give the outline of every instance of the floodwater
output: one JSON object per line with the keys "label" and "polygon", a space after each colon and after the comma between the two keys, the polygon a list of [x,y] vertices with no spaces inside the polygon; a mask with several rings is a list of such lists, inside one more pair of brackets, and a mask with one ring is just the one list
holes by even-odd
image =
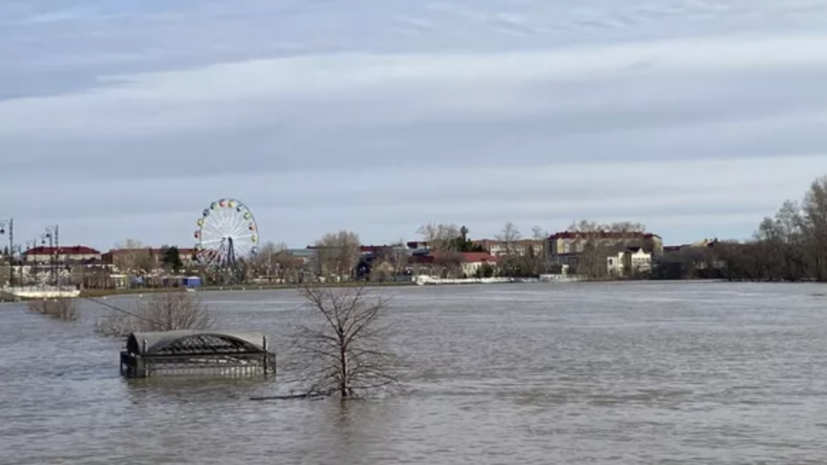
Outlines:
{"label": "floodwater", "polygon": [[[334,400],[250,402],[249,397],[275,394],[284,388],[279,380],[172,382],[121,379],[118,372],[119,341],[96,336],[91,329],[101,310],[86,302],[81,321],[65,324],[27,313],[18,305],[0,305],[0,464],[340,464],[825,464],[827,458],[827,288],[818,285],[699,283],[621,283],[613,284],[538,284],[384,289],[394,296],[395,346],[408,364],[403,374],[408,391],[389,398],[343,403]],[[291,291],[201,293],[225,328],[264,330],[278,350],[287,347],[289,323],[300,301]],[[289,376],[289,362],[280,368]]]}

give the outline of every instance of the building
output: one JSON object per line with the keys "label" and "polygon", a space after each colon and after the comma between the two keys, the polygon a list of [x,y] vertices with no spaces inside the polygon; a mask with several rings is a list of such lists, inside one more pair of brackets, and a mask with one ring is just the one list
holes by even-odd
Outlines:
{"label": "building", "polygon": [[713,278],[718,276],[718,271],[725,267],[724,262],[718,258],[717,247],[721,243],[716,239],[704,239],[688,244],[668,246],[664,247],[663,255],[657,258],[656,263],[659,275],[665,278],[674,279],[699,278]]}
{"label": "building", "polygon": [[487,265],[492,267],[496,267],[498,261],[497,257],[487,252],[462,252],[462,262],[461,267],[463,275],[470,277],[476,276],[482,267]]}
{"label": "building", "polygon": [[498,258],[488,252],[436,252],[428,251],[425,253],[414,253],[411,257],[411,264],[429,269],[434,274],[438,274],[444,277],[474,277],[486,265],[496,269]]}
{"label": "building", "polygon": [[609,253],[607,257],[607,274],[610,276],[637,276],[651,272],[653,268],[652,259],[652,254],[639,247],[630,247],[623,250]]}
{"label": "building", "polygon": [[[162,268],[163,260],[166,249],[162,248],[148,248],[130,248],[112,249],[106,253],[102,254],[101,260],[104,264],[112,267],[117,271],[126,273],[131,272],[138,272],[142,271],[147,272]],[[196,254],[196,250],[191,248],[178,248],[181,261],[185,267],[194,265],[197,261]]]}
{"label": "building", "polygon": [[[540,256],[544,255],[546,242],[542,240],[532,240],[524,239],[515,241],[510,246],[514,255],[521,256],[529,255],[536,256]],[[505,241],[485,239],[472,242],[480,246],[494,256],[502,256],[508,254],[509,244]]]}
{"label": "building", "polygon": [[656,257],[662,255],[664,249],[662,239],[656,234],[636,231],[630,232],[596,231],[565,231],[553,234],[548,239],[547,249],[549,258],[555,263],[568,263],[576,259],[578,255],[582,253],[587,245],[598,248],[614,249],[618,247],[639,247],[652,254]]}
{"label": "building", "polygon": [[58,263],[72,264],[81,263],[89,263],[100,260],[102,256],[100,252],[87,246],[76,245],[74,246],[67,246],[53,247],[43,246],[31,248],[23,253],[23,262],[31,264]]}

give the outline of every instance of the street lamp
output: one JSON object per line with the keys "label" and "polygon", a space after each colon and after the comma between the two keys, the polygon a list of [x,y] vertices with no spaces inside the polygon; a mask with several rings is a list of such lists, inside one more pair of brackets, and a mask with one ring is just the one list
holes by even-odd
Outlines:
{"label": "street lamp", "polygon": [[50,256],[50,272],[55,283],[55,285],[59,285],[56,263],[57,263],[57,254],[59,250],[59,228],[58,224],[53,226],[48,226],[45,231],[41,236],[41,244],[45,245],[48,238],[51,253]]}
{"label": "street lamp", "polygon": [[13,258],[14,250],[14,222],[12,218],[7,220],[0,220],[0,235],[4,235],[8,230],[9,242],[8,250],[9,256],[9,264],[10,274],[9,281],[10,287],[14,287],[14,262]]}

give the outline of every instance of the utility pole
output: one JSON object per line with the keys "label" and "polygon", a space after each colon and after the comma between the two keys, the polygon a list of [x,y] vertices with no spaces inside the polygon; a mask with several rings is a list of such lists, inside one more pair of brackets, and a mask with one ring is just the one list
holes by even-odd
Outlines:
{"label": "utility pole", "polygon": [[6,234],[6,230],[8,230],[9,242],[8,251],[9,271],[10,269],[9,283],[10,287],[14,287],[14,278],[15,274],[14,261],[14,222],[12,218],[7,220],[0,220],[0,235]]}
{"label": "utility pole", "polygon": [[[33,239],[26,242],[26,262],[29,262],[29,252],[38,246],[38,239]],[[37,276],[37,262],[35,259],[32,264],[29,265],[29,275],[36,280]],[[21,278],[20,282],[23,283],[25,282],[23,275],[24,275],[24,268],[22,265],[21,270]]]}

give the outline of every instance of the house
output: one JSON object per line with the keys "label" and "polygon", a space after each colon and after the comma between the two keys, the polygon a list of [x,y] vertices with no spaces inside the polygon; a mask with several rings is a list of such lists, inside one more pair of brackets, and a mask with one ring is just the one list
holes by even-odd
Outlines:
{"label": "house", "polygon": [[641,247],[629,247],[624,253],[624,267],[627,271],[627,273],[633,276],[648,273],[652,271],[652,254],[646,251]]}
{"label": "house", "polygon": [[652,271],[652,254],[639,247],[629,247],[623,250],[609,253],[607,257],[607,274],[610,276],[638,276]]}
{"label": "house", "polygon": [[498,258],[487,252],[462,252],[462,262],[461,266],[463,275],[471,277],[472,276],[476,276],[482,267],[486,265],[496,267]]}
{"label": "house", "polygon": [[50,263],[54,262],[59,263],[76,263],[93,262],[101,259],[101,253],[94,249],[86,246],[77,245],[73,246],[64,246],[54,247],[44,246],[31,248],[23,253],[23,259],[25,263],[36,264]]}
{"label": "house", "polygon": [[496,267],[499,258],[487,252],[434,252],[430,251],[426,253],[416,253],[411,256],[411,264],[429,267],[432,271],[439,271],[442,276],[449,277],[452,275],[458,277],[473,277],[486,265]]}

